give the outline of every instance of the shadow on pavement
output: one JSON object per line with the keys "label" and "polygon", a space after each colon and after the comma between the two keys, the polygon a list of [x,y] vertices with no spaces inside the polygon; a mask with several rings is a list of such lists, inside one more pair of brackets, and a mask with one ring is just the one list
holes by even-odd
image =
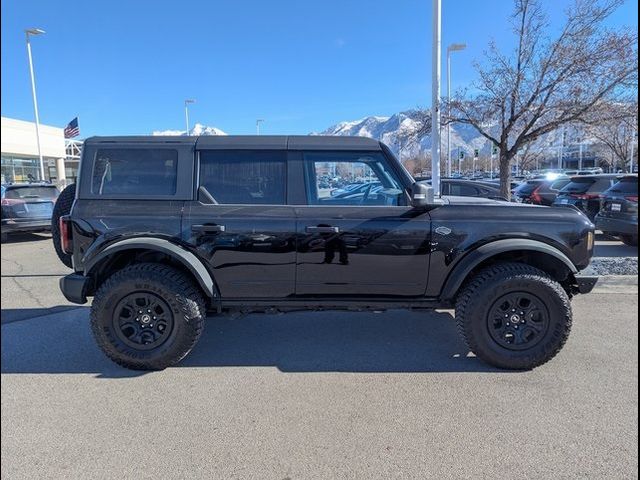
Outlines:
{"label": "shadow on pavement", "polygon": [[42,232],[34,233],[12,233],[8,234],[7,240],[2,244],[21,243],[30,242],[44,240],[51,240],[51,236],[50,232],[46,232]]}
{"label": "shadow on pavement", "polygon": [[[468,355],[468,350],[460,340],[451,315],[447,313],[390,311],[383,313],[363,313],[330,311],[281,314],[254,314],[243,317],[223,316],[209,318],[202,337],[192,352],[177,368],[246,366],[275,367],[285,372],[501,372]],[[134,377],[145,374],[120,368],[105,357],[95,344],[90,331],[87,306],[53,315],[2,325],[2,374],[36,373],[75,373],[94,374],[106,378]]]}
{"label": "shadow on pavement", "polygon": [[[6,324],[23,320],[35,319],[42,316],[54,314],[74,309],[81,308],[76,305],[67,305],[63,306],[58,306],[47,308],[33,308],[11,309],[2,309],[1,314],[1,324]],[[8,276],[2,276],[2,278],[9,277],[17,277],[10,275]]]}

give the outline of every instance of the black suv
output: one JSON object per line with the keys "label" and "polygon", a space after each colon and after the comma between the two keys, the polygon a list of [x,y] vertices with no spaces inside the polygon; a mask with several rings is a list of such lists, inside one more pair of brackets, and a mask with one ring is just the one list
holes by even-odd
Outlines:
{"label": "black suv", "polygon": [[623,177],[614,185],[602,194],[602,205],[600,211],[596,216],[595,221],[597,228],[609,235],[619,236],[624,243],[631,246],[638,246],[638,179],[637,175],[628,175]]}
{"label": "black suv", "polygon": [[[86,139],[72,211],[60,219],[60,244],[71,257],[75,272],[61,279],[61,289],[68,300],[82,304],[92,295],[91,327],[99,345],[114,362],[132,369],[161,369],[181,361],[200,337],[207,312],[319,309],[455,308],[457,324],[472,351],[483,360],[501,368],[528,369],[542,364],[557,354],[567,340],[572,322],[570,296],[591,291],[596,279],[577,275],[591,262],[595,227],[583,214],[571,209],[553,209],[466,197],[434,199],[430,187],[415,182],[384,144],[367,138],[306,136],[207,136],[199,137],[121,137]],[[331,195],[334,185],[369,184],[356,195]]]}
{"label": "black suv", "polygon": [[14,183],[1,186],[1,241],[6,242],[9,233],[49,231],[51,227],[52,212],[59,193],[55,185],[47,183]]}
{"label": "black suv", "polygon": [[601,207],[601,195],[615,183],[617,182],[618,175],[612,174],[598,174],[592,175],[576,176],[572,177],[570,182],[563,187],[558,193],[553,203],[553,206],[568,207],[574,207],[585,213],[592,220],[594,220]]}

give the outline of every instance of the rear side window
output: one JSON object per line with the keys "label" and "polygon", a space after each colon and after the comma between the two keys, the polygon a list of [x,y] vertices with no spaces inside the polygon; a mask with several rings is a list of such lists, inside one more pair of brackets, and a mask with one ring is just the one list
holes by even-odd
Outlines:
{"label": "rear side window", "polygon": [[573,178],[566,186],[562,188],[561,192],[574,193],[586,193],[592,186],[595,182],[595,179],[591,178]]}
{"label": "rear side window", "polygon": [[58,190],[53,186],[51,187],[24,187],[7,189],[5,193],[5,198],[10,199],[37,199],[50,200],[55,199],[58,195]]}
{"label": "rear side window", "polygon": [[258,204],[281,205],[286,203],[286,151],[271,151],[211,150],[200,152],[200,188],[206,190],[207,194],[201,200],[209,203],[228,204]]}
{"label": "rear side window", "polygon": [[589,191],[596,193],[601,193],[607,190],[616,182],[616,178],[599,178],[591,187]]}
{"label": "rear side window", "polygon": [[172,195],[176,193],[177,177],[177,166],[178,154],[176,150],[166,149],[124,149],[99,149],[96,154],[92,172],[91,190],[93,194],[110,196],[119,195],[147,196],[162,195]]}

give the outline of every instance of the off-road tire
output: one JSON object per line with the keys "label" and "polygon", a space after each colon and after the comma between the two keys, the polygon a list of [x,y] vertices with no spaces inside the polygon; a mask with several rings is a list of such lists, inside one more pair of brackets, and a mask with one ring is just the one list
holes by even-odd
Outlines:
{"label": "off-road tire", "polygon": [[626,245],[631,246],[638,246],[638,236],[628,235],[624,235],[620,236],[621,241]]}
{"label": "off-road tire", "polygon": [[72,268],[72,256],[63,252],[61,245],[59,222],[59,218],[70,213],[75,198],[76,188],[76,184],[70,184],[59,195],[54,207],[52,214],[51,231],[54,248],[59,259],[67,267]]}
{"label": "off-road tire", "polygon": [[[572,312],[569,297],[561,285],[542,271],[529,265],[517,263],[501,263],[486,268],[480,271],[463,286],[456,303],[456,320],[459,331],[469,348],[477,357],[491,365],[504,369],[529,370],[548,362],[563,348],[569,336],[572,324]],[[515,292],[522,292],[536,298],[547,311],[547,329],[532,347],[519,350],[509,349],[497,342],[489,331],[489,318],[498,299]]]}
{"label": "off-road tire", "polygon": [[[202,333],[206,313],[204,296],[196,284],[185,274],[169,266],[155,263],[141,263],[128,266],[110,276],[97,290],[92,304],[90,317],[92,330],[98,345],[109,358],[123,367],[136,370],[161,370],[176,364],[192,350]],[[120,301],[134,292],[144,292],[161,298],[168,306],[173,316],[172,332],[165,342],[149,350],[136,349],[126,344],[116,330],[113,319]]]}

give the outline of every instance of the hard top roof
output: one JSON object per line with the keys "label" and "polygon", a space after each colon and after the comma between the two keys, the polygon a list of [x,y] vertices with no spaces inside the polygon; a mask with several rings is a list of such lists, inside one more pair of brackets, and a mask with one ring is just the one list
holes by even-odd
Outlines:
{"label": "hard top roof", "polygon": [[299,150],[303,149],[326,150],[381,150],[380,142],[374,139],[363,137],[301,135],[297,136],[239,135],[217,135],[213,136],[126,136],[90,137],[85,140],[85,145],[123,144],[127,145],[138,144],[169,144],[192,145],[199,149],[278,149]]}

